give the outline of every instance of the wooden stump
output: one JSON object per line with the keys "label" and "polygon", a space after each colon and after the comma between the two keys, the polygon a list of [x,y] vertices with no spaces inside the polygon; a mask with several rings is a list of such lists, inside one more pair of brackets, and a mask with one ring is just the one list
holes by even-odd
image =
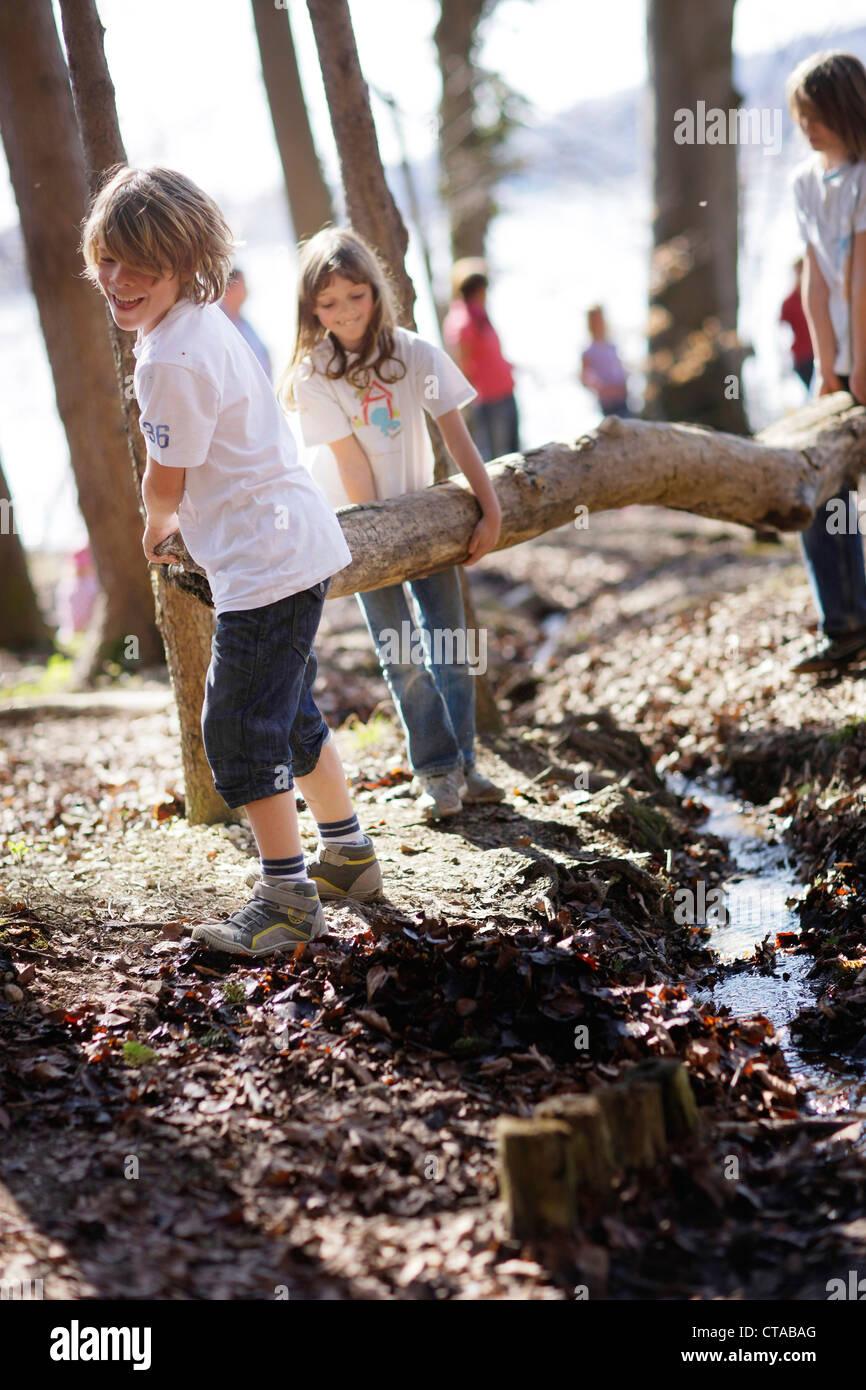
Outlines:
{"label": "wooden stump", "polygon": [[605,1201],[609,1197],[615,1168],[611,1140],[604,1113],[595,1095],[576,1095],[568,1094],[551,1097],[535,1107],[535,1115],[540,1119],[557,1120],[568,1126],[578,1206],[581,1215]]}
{"label": "wooden stump", "polygon": [[500,1183],[509,1234],[521,1239],[571,1231],[592,1221],[613,1194],[613,1180],[617,1169],[651,1169],[665,1156],[668,1143],[694,1132],[699,1118],[687,1069],[677,1060],[649,1060],[635,1066],[615,1085],[601,1087],[590,1094],[555,1095],[537,1105],[533,1119],[502,1117],[496,1126]]}
{"label": "wooden stump", "polygon": [[505,1206],[506,1227],[512,1236],[521,1239],[574,1230],[577,1217],[570,1128],[563,1121],[553,1119],[503,1117],[498,1120],[496,1132],[499,1161],[500,1192]]}
{"label": "wooden stump", "polygon": [[596,1091],[611,1137],[614,1161],[622,1167],[639,1169],[652,1167],[666,1152],[666,1141],[664,1115],[660,1087],[656,1082],[636,1081],[630,1084],[619,1084]]}
{"label": "wooden stump", "polygon": [[629,1085],[632,1079],[657,1083],[661,1090],[666,1138],[670,1142],[684,1137],[694,1131],[699,1123],[699,1113],[692,1089],[688,1069],[677,1059],[662,1059],[643,1062],[633,1067],[622,1084]]}

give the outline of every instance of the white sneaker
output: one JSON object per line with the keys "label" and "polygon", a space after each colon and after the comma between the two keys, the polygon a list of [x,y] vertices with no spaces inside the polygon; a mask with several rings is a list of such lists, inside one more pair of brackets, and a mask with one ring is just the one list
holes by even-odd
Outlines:
{"label": "white sneaker", "polygon": [[412,787],[419,793],[418,806],[427,821],[431,822],[459,814],[462,804],[458,783],[458,772],[438,774],[416,774]]}

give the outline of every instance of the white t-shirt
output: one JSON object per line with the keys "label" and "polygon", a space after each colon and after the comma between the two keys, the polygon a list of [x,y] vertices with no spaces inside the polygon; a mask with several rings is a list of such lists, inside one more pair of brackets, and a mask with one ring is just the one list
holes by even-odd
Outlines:
{"label": "white t-shirt", "polygon": [[804,242],[813,247],[818,264],[829,290],[829,312],[837,346],[834,368],[837,373],[848,375],[851,371],[849,310],[850,296],[850,271],[853,233],[866,231],[866,162],[849,163],[828,172],[816,156],[794,170],[793,185],[799,229]]}
{"label": "white t-shirt", "polygon": [[344,568],[352,559],[335,513],[298,459],[294,439],[269,383],[241,335],[217,305],[198,306],[181,299],[134,349],[137,361],[133,382],[149,456],[161,465],[186,468],[185,490],[179,509],[181,533],[191,555],[207,574],[217,613],[255,609],[314,586]]}
{"label": "white t-shirt", "polygon": [[[317,482],[335,507],[350,505],[331,449],[319,448],[355,433],[370,462],[379,500],[424,489],[433,482],[434,459],[422,412],[425,408],[434,419],[473,400],[476,392],[459,369],[443,350],[402,327],[394,330],[396,357],[407,367],[404,378],[386,382],[373,375],[366,389],[355,387],[344,377],[334,380],[323,373],[334,352],[328,338],[319,343],[302,365],[295,382],[299,429],[307,449],[306,461]],[[391,362],[384,367],[386,377],[394,372]]]}

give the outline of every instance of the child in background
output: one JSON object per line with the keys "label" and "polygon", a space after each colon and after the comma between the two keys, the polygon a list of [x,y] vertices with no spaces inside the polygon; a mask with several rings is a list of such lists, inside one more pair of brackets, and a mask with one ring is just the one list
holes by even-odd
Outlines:
{"label": "child in background", "polygon": [[[89,276],[100,288],[120,329],[137,332],[134,386],[149,456],[142,489],[148,519],[142,545],[149,561],[164,563],[173,557],[155,554],[155,547],[180,528],[190,553],[205,570],[213,593],[217,621],[202,717],[204,744],[217,789],[230,808],[245,808],[261,854],[261,876],[251,900],[224,923],[196,926],[191,937],[218,951],[257,957],[295,948],[327,929],[319,898],[377,897],[382,882],[371,841],[360,831],[337,750],[311,694],[317,666],[313,645],[330,577],[351,561],[337,518],[296,458],[294,441],[271,387],[242,338],[217,306],[231,266],[232,237],[217,205],[190,180],[172,170],[120,168],[98,194],[85,225],[82,244]],[[293,775],[318,823],[321,844],[308,876],[300,842]]]}
{"label": "child in background", "polygon": [[483,461],[488,462],[509,453],[520,452],[518,417],[511,364],[503,356],[498,336],[489,319],[486,307],[488,278],[486,262],[479,258],[469,257],[456,262],[452,271],[453,298],[442,327],[443,339],[459,367],[476,392],[476,399],[468,409],[469,425]]}
{"label": "child in background", "polygon": [[[394,304],[386,275],[373,250],[350,228],[327,228],[303,245],[300,262],[296,345],[282,385],[286,406],[299,410],[299,426],[306,446],[328,445],[337,466],[328,473],[319,448],[313,470],[335,507],[387,498],[426,488],[433,480],[433,458],[423,416],[424,408],[435,418],[451,456],[466,476],[483,511],[469,542],[468,563],[474,563],[497,544],[501,512],[496,494],[459,411],[475,395],[471,386],[443,351],[395,324]],[[357,595],[405,733],[409,759],[423,816],[431,822],[460,813],[462,803],[498,801],[504,793],[475,769],[474,679],[464,644],[450,642],[452,660],[439,660],[446,645],[433,634],[447,631],[465,636],[465,619],[457,568],[453,566],[409,583],[423,642],[424,664],[417,662],[418,636],[402,583]],[[411,632],[412,644],[398,639]]]}
{"label": "child in background", "polygon": [[248,291],[244,274],[240,268],[236,266],[230,272],[224,295],[220,301],[219,306],[248,343],[270,381],[272,374],[271,360],[267,349],[251,323],[242,315],[241,310],[248,296]]}
{"label": "child in background", "polygon": [[596,304],[587,311],[587,326],[593,341],[582,355],[581,383],[597,396],[603,416],[630,417],[627,396],[627,376],[615,346],[607,339],[607,328],[602,307]]}
{"label": "child in background", "polygon": [[58,639],[62,644],[72,642],[77,634],[86,630],[91,621],[100,591],[92,554],[89,543],[72,555],[73,572],[66,573],[57,588],[56,603],[59,622]]}
{"label": "child in background", "polygon": [[[788,79],[787,92],[791,113],[816,154],[795,171],[793,186],[798,224],[805,247],[802,293],[816,362],[818,396],[848,389],[858,402],[866,405],[866,72],[858,58],[838,51],[815,54],[797,67]],[[847,488],[823,505],[801,539],[825,637],[813,654],[793,666],[794,671],[809,672],[845,666],[866,650],[866,579],[862,541],[857,526],[839,531],[836,518],[841,509],[844,516],[857,515],[853,489]]]}
{"label": "child in background", "polygon": [[792,267],[795,278],[794,285],[782,304],[779,321],[789,325],[792,331],[791,350],[794,370],[808,390],[811,385],[814,368],[814,357],[809,326],[803,305],[801,287],[804,260],[800,257],[795,260]]}

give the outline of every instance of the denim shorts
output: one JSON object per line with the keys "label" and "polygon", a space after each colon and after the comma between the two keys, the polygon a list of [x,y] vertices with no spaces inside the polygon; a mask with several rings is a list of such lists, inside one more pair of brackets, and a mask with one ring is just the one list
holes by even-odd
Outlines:
{"label": "denim shorts", "polygon": [[294,776],[303,777],[314,771],[329,730],[311,695],[318,665],[313,647],[330,578],[311,588],[257,609],[220,614],[217,621],[202,713],[202,730],[205,750],[217,790],[231,809],[286,791],[294,785]]}

